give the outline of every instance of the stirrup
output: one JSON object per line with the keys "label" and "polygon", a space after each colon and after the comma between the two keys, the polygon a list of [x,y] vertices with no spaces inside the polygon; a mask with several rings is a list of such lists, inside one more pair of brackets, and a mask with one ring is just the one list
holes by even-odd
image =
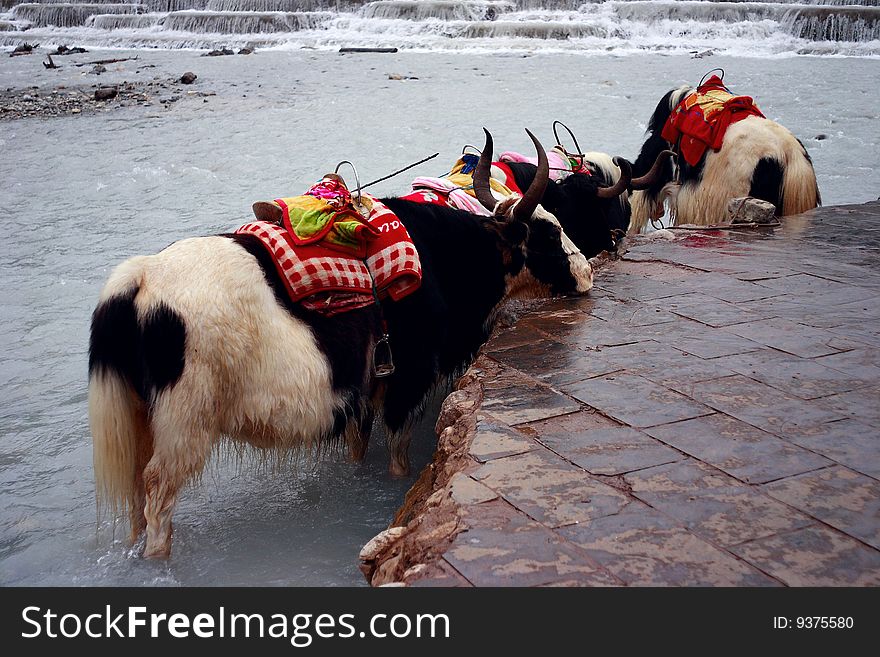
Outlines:
{"label": "stirrup", "polygon": [[384,378],[389,376],[394,373],[395,369],[392,353],[390,346],[388,334],[383,334],[382,336],[373,347],[373,370],[375,378]]}

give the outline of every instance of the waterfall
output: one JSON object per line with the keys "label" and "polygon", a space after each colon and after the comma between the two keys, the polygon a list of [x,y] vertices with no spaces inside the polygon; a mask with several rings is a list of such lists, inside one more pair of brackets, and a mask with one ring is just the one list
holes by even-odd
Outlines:
{"label": "waterfall", "polygon": [[144,11],[144,7],[136,4],[67,4],[58,3],[44,4],[28,3],[15,6],[11,12],[13,19],[26,21],[37,26],[71,27],[84,25],[89,17],[99,14],[136,14]]}
{"label": "waterfall", "polygon": [[330,19],[333,15],[328,12],[303,12],[299,13],[281,12],[218,12],[196,11],[180,11],[170,13],[163,22],[164,29],[180,32],[230,34],[254,34],[284,32],[292,32],[316,28]]}
{"label": "waterfall", "polygon": [[426,50],[546,50],[580,52],[685,52],[702,51],[759,56],[790,54],[846,55],[880,57],[880,9],[878,0],[378,0],[136,0],[126,4],[117,0],[91,0],[86,3],[56,0],[38,0],[20,4],[15,0],[0,0],[4,9],[0,16],[0,44],[14,45],[26,40],[135,47],[215,47],[235,42],[287,47],[336,48],[343,46],[415,48]]}

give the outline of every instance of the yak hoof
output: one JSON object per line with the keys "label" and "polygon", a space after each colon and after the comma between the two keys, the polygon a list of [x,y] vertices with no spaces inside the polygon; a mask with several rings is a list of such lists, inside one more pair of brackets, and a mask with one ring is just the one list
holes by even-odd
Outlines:
{"label": "yak hoof", "polygon": [[389,465],[389,472],[392,477],[399,478],[405,477],[409,475],[410,469],[408,461],[402,463],[397,460],[392,458]]}
{"label": "yak hoof", "polygon": [[151,547],[146,548],[142,557],[149,559],[169,559],[171,550],[170,545],[149,548]]}

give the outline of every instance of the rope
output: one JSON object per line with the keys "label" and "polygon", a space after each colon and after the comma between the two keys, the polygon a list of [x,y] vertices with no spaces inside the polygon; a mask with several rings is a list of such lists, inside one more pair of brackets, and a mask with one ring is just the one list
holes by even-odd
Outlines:
{"label": "rope", "polygon": [[355,191],[359,192],[364,189],[373,185],[391,178],[412,168],[435,158],[439,156],[439,152],[409,165],[390,174],[372,181],[363,185],[358,187]]}

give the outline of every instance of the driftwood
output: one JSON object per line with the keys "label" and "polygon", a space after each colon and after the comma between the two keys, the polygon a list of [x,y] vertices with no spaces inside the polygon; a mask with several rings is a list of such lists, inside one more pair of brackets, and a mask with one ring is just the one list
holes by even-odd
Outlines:
{"label": "driftwood", "polygon": [[43,64],[46,69],[56,69],[60,68],[53,62],[51,55],[47,55],[47,61],[44,61]]}
{"label": "driftwood", "polygon": [[87,62],[77,63],[74,65],[79,67],[89,65],[100,65],[116,63],[132,60],[137,60],[138,56],[133,57],[99,60],[91,61]]}
{"label": "driftwood", "polygon": [[398,52],[398,48],[378,48],[356,47],[341,47],[339,50],[340,53],[394,53]]}

